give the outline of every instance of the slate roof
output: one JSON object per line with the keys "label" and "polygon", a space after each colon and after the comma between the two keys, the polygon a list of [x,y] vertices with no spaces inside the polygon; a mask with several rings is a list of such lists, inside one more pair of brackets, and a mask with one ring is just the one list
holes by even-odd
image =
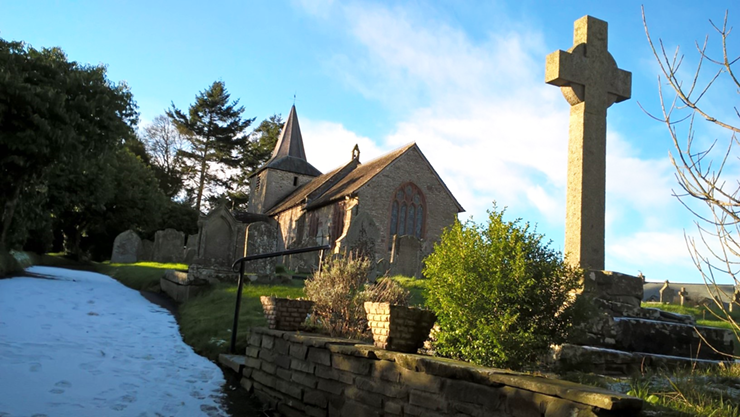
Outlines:
{"label": "slate roof", "polygon": [[415,142],[405,146],[364,164],[360,164],[358,160],[354,159],[347,164],[328,173],[319,176],[296,190],[284,200],[265,213],[271,216],[299,205],[304,205],[304,209],[309,210],[318,208],[344,198],[353,194],[402,155],[412,149],[417,149],[424,160],[458,207],[459,213],[464,210],[423,155]]}
{"label": "slate roof", "polygon": [[309,163],[306,158],[303,142],[295,106],[294,104],[282,129],[271,158],[263,166],[253,173],[250,177],[256,175],[267,168],[271,168],[289,172],[312,176],[318,176],[322,173]]}

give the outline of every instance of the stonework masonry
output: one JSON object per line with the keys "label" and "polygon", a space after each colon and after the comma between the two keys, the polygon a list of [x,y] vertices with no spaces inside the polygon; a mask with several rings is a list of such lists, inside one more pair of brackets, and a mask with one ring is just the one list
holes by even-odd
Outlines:
{"label": "stonework masonry", "polygon": [[[273,169],[266,169],[250,179],[250,200],[249,211],[253,213],[261,213],[267,211],[299,187],[311,181],[314,177],[307,175],[279,170]],[[265,186],[270,183],[269,187]]]}
{"label": "stonework masonry", "polygon": [[[358,191],[359,201],[358,212],[367,212],[375,219],[380,231],[380,239],[376,243],[377,259],[388,259],[391,246],[390,219],[393,191],[405,183],[413,180],[414,184],[424,193],[426,203],[424,232],[422,236],[424,240],[423,256],[428,255],[433,248],[433,244],[439,241],[443,229],[453,223],[458,211],[456,202],[441,183],[422,155],[415,148],[405,153],[372,179]],[[429,175],[421,175],[420,172],[424,172]]]}
{"label": "stonework masonry", "polygon": [[252,328],[245,356],[221,355],[220,362],[241,374],[241,386],[255,394],[264,403],[286,416],[480,416],[509,416],[544,415],[550,417],[611,415],[616,416],[634,416],[643,407],[640,399],[594,387],[502,370],[475,366],[461,362],[425,356],[392,352],[346,339],[336,339],[298,333]]}

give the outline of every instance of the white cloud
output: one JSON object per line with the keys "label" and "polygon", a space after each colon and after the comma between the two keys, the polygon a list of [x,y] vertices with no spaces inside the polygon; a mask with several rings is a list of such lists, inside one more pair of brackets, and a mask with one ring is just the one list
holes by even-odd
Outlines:
{"label": "white cloud", "polygon": [[638,232],[632,235],[617,238],[607,247],[607,253],[616,260],[633,265],[681,266],[689,268],[693,268],[682,230],[672,230],[670,231]]}
{"label": "white cloud", "polygon": [[[492,32],[474,40],[461,28],[436,20],[422,10],[398,7],[388,8],[371,4],[352,4],[334,9],[345,18],[339,30],[346,31],[358,47],[337,52],[324,67],[350,89],[384,105],[395,113],[398,121],[383,138],[375,138],[375,151],[386,151],[413,141],[417,143],[463,206],[477,221],[483,221],[492,201],[497,200],[500,206],[514,206],[540,214],[534,221],[547,223],[552,230],[562,231],[565,209],[569,108],[558,89],[543,83],[544,58],[549,51],[545,49],[542,32],[530,28]],[[610,242],[607,251],[609,258],[627,266],[641,263],[687,265],[687,255],[680,232],[664,232],[668,227],[675,231],[682,226],[671,221],[681,214],[670,190],[674,187],[673,170],[667,157],[646,158],[613,126],[608,132],[607,153],[607,222]],[[332,134],[355,138],[350,129],[334,124]],[[339,161],[348,160],[350,145],[340,149]],[[372,146],[369,138],[359,138],[362,147]],[[629,138],[636,143],[648,138]]]}
{"label": "white cloud", "polygon": [[356,143],[361,151],[360,161],[368,161],[383,154],[385,150],[380,148],[369,138],[357,135],[338,123],[322,121],[314,121],[306,118],[300,120],[303,139],[308,161],[318,169],[324,173],[328,172],[350,161],[353,149]]}

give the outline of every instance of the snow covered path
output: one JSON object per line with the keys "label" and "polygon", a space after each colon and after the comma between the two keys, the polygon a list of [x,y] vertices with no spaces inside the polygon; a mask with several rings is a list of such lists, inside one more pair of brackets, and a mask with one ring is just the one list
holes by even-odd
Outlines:
{"label": "snow covered path", "polygon": [[226,415],[219,402],[224,376],[216,365],[196,354],[182,340],[174,317],[164,309],[147,301],[139,293],[124,286],[110,277],[95,273],[44,267],[31,267],[26,271],[49,276],[54,279],[18,278],[0,280],[0,416],[171,416]]}

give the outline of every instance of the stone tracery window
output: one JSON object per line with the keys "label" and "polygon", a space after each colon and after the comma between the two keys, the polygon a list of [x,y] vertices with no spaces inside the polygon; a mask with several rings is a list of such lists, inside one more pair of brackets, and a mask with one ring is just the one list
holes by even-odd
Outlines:
{"label": "stone tracery window", "polygon": [[424,229],[425,213],[425,203],[424,196],[420,189],[413,183],[406,183],[400,187],[394,192],[393,199],[391,206],[390,225],[390,235],[412,235],[422,239]]}

